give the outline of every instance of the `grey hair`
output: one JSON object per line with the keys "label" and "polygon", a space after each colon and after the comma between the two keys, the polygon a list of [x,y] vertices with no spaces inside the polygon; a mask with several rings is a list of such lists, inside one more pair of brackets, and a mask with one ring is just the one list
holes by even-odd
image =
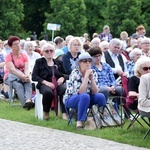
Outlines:
{"label": "grey hair", "polygon": [[142,43],[146,42],[150,42],[150,38],[141,38],[140,44],[142,45]]}
{"label": "grey hair", "polygon": [[95,41],[100,43],[100,38],[98,37],[96,37],[92,39],[91,43],[94,43]]}
{"label": "grey hair", "polygon": [[27,51],[28,47],[31,46],[33,47],[33,51],[34,50],[34,46],[32,42],[33,41],[26,41],[24,45],[24,50]]}
{"label": "grey hair", "polygon": [[138,48],[134,48],[129,54],[130,59],[132,60],[134,56],[138,53],[140,53],[142,56],[142,50],[141,50]]}
{"label": "grey hair", "polygon": [[135,76],[136,76],[140,77],[141,75],[140,70],[143,64],[148,63],[150,64],[150,57],[142,56],[136,61],[134,68],[134,72]]}
{"label": "grey hair", "polygon": [[82,48],[82,43],[80,38],[78,37],[72,37],[69,42],[68,45],[68,51],[71,52],[71,47],[73,42],[76,41],[80,44],[80,51]]}
{"label": "grey hair", "polygon": [[110,45],[119,45],[121,48],[122,44],[121,40],[120,40],[116,38],[115,38],[110,41]]}
{"label": "grey hair", "polygon": [[44,48],[50,47],[54,50],[55,50],[55,46],[49,43],[45,43],[42,47],[41,50],[44,51],[46,49]]}
{"label": "grey hair", "polygon": [[105,45],[109,45],[109,42],[105,41],[101,41],[103,42],[100,42],[100,48],[102,49]]}

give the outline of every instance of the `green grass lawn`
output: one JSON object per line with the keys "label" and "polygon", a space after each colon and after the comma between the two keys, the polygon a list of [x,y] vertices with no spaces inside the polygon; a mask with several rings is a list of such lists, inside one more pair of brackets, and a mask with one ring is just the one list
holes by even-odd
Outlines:
{"label": "green grass lawn", "polygon": [[8,102],[2,101],[0,101],[0,118],[5,119],[11,120],[34,125],[46,127],[55,129],[67,131],[85,135],[101,138],[128,144],[141,147],[150,148],[150,133],[145,140],[142,139],[148,128],[142,120],[141,121],[145,127],[144,128],[139,125],[140,124],[135,123],[131,128],[127,130],[127,126],[129,125],[129,121],[125,119],[125,123],[122,128],[120,127],[112,127],[93,130],[76,130],[75,126],[75,122],[74,120],[73,125],[67,125],[67,121],[61,119],[61,116],[57,117],[56,117],[54,112],[52,111],[50,114],[50,119],[49,121],[41,120],[37,120],[39,119],[35,118],[34,109],[33,109],[29,111],[25,110],[20,106],[14,106],[10,107]]}

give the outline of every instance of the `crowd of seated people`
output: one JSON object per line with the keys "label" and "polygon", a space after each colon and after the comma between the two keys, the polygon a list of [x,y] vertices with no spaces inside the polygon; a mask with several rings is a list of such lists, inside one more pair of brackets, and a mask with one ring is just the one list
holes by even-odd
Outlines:
{"label": "crowd of seated people", "polygon": [[[61,37],[56,37],[54,41],[47,41],[43,40],[39,41],[35,40],[36,44],[29,40],[23,40],[23,44],[19,37],[11,37],[4,42],[0,41],[0,50],[3,55],[3,59],[1,59],[0,68],[0,74],[4,79],[4,84],[3,88],[0,92],[7,98],[9,97],[8,92],[9,92],[8,88],[10,84],[12,88],[14,88],[22,104],[23,108],[30,109],[34,107],[34,103],[32,100],[32,92],[33,90],[31,84],[32,80],[37,81],[41,87],[38,87],[43,95],[43,106],[44,118],[49,121],[49,117],[50,107],[52,102],[53,96],[52,92],[55,87],[52,83],[52,73],[48,74],[45,72],[49,72],[49,68],[50,68],[59,62],[62,67],[58,67],[56,72],[58,85],[58,94],[61,95],[61,104],[62,108],[63,119],[67,119],[66,113],[64,107],[62,100],[64,93],[69,89],[65,85],[68,76],[73,84],[79,84],[75,83],[71,79],[75,70],[82,72],[85,72],[86,68],[83,66],[88,65],[95,71],[97,80],[98,92],[105,95],[105,100],[102,98],[105,102],[112,95],[119,96],[123,95],[123,89],[120,83],[121,76],[125,76],[129,78],[129,94],[137,92],[138,94],[138,87],[140,78],[144,73],[149,71],[148,64],[146,66],[142,66],[139,71],[144,72],[138,77],[134,70],[138,70],[135,68],[142,57],[144,56],[149,58],[150,48],[150,39],[145,37],[145,27],[143,30],[143,26],[139,26],[135,35],[128,37],[128,33],[124,31],[120,33],[120,38],[114,38],[110,33],[110,29],[107,25],[103,27],[103,31],[101,34],[95,33],[91,40],[84,33],[85,37],[78,37],[71,35],[66,36],[65,40]],[[9,82],[9,73],[14,74],[24,81],[21,83],[17,81],[11,81],[11,85]],[[91,56],[90,59],[85,58],[85,62],[80,60],[81,54],[88,54],[84,52],[88,52]],[[83,122],[86,119],[81,119],[80,113],[79,118],[80,118],[77,123],[77,127],[83,127]],[[44,61],[47,71],[40,70],[40,66],[43,67],[45,66],[38,63]],[[73,105],[74,106],[78,106],[79,101],[73,104],[71,103],[65,104],[69,107]],[[131,81],[135,81],[137,84],[136,90],[132,85]],[[20,69],[22,73],[18,73],[15,68]],[[125,57],[124,52],[128,55],[129,60]],[[118,100],[114,98],[114,102],[119,104]],[[59,90],[59,86],[63,86],[63,90]],[[48,92],[46,87],[50,87]],[[88,82],[84,89],[86,86],[88,90]],[[147,70],[142,70],[146,67]],[[90,80],[92,75],[89,75]],[[22,91],[23,88],[27,90]],[[22,63],[20,65],[18,61]],[[84,77],[84,74],[82,73],[82,76]],[[80,85],[82,90],[82,83],[81,85]],[[142,62],[144,63],[147,59]],[[136,102],[136,108],[137,106],[137,101]],[[1,49],[1,44],[3,45]],[[138,80],[133,80],[136,78]],[[50,97],[49,99],[46,97]],[[84,108],[85,110],[88,108]]]}

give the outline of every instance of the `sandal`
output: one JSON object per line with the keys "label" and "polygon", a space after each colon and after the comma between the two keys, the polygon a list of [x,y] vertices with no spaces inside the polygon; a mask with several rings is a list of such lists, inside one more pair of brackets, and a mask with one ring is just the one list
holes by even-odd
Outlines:
{"label": "sandal", "polygon": [[77,131],[78,130],[80,130],[84,129],[83,126],[76,126]]}
{"label": "sandal", "polygon": [[30,109],[35,107],[35,105],[31,100],[30,102],[26,102],[24,106],[22,107],[28,110],[30,110]]}

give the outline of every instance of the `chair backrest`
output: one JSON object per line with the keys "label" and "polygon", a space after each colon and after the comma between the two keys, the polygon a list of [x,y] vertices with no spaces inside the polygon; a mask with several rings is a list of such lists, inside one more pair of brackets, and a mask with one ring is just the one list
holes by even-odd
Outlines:
{"label": "chair backrest", "polygon": [[123,76],[121,80],[122,80],[122,85],[125,91],[126,95],[126,105],[127,107],[132,104],[133,104],[134,100],[138,97],[134,96],[129,96],[129,91],[128,86],[129,78],[128,78],[125,76]]}
{"label": "chair backrest", "polygon": [[124,88],[126,95],[127,97],[128,95],[128,80],[129,80],[126,76],[122,76],[121,80],[123,88]]}

